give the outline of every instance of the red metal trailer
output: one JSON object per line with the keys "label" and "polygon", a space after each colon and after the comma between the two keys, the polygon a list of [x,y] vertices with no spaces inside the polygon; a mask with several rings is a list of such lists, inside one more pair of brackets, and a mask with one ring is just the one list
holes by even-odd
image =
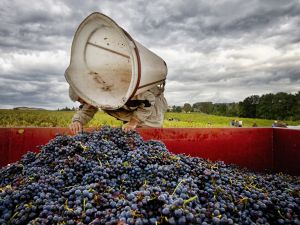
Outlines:
{"label": "red metal trailer", "polygon": [[[164,141],[169,150],[175,153],[182,153],[198,157],[206,158],[214,161],[219,160],[229,163],[233,163],[242,167],[246,167],[252,170],[259,171],[281,172],[296,175],[300,175],[300,130],[287,129],[283,128],[165,128],[161,129],[137,129],[145,140],[153,139]],[[0,128],[0,167],[7,165],[20,159],[22,155],[28,151],[40,151],[37,146],[45,144],[57,134],[68,134],[69,130],[66,128]]]}

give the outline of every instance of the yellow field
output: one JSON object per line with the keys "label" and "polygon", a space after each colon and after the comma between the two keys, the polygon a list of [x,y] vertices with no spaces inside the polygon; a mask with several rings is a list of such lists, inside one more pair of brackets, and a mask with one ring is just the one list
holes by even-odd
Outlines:
{"label": "yellow field", "polygon": [[[0,110],[0,127],[67,127],[75,111],[59,111],[37,110]],[[243,127],[252,127],[254,122],[260,127],[271,127],[273,120],[243,118],[227,117],[210,115],[199,113],[173,113],[169,112],[165,114],[164,128],[165,127],[230,127],[230,121],[233,119],[238,119],[243,121]],[[122,122],[102,112],[98,112],[95,116],[93,120],[86,127],[99,127],[105,125],[109,125],[114,127],[122,125]],[[300,124],[300,121],[283,121],[291,125],[296,125]]]}

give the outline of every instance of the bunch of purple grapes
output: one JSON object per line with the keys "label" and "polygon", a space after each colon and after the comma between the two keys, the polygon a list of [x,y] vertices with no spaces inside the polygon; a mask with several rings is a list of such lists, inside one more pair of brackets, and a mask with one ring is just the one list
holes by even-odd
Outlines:
{"label": "bunch of purple grapes", "polygon": [[104,127],[98,131],[70,136],[59,135],[41,148],[41,152],[37,154],[29,152],[19,161],[0,169],[0,224],[56,224],[60,225],[87,224],[136,225],[151,224],[155,225],[168,224],[250,224],[300,224],[299,218],[300,212],[300,178],[281,174],[262,174],[250,172],[232,165],[227,165],[222,162],[213,162],[199,158],[191,157],[182,154],[176,155],[169,152],[164,144],[158,141],[144,141],[137,132],[124,133],[120,128]]}

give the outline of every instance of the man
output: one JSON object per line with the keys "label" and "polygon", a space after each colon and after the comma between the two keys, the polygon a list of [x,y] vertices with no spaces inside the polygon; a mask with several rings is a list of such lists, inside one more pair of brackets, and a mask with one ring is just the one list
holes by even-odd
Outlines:
{"label": "man", "polygon": [[275,120],[272,124],[272,127],[277,127],[278,123],[279,122]]}
{"label": "man", "polygon": [[[167,102],[164,96],[164,85],[156,86],[142,93],[135,96],[131,99],[121,108],[114,110],[105,110],[103,111],[120,120],[124,121],[122,128],[124,132],[128,132],[138,127],[143,128],[149,127],[153,127],[160,128],[163,124],[164,114],[167,110]],[[93,117],[98,110],[98,108],[89,104],[85,102],[75,93],[71,87],[69,89],[69,94],[72,101],[78,101],[81,103],[80,110],[73,116],[72,121],[69,127],[74,135],[82,130],[83,126],[89,122]]]}
{"label": "man", "polygon": [[[105,15],[95,12],[88,16],[79,26],[76,32],[72,43],[70,64],[65,73],[65,77],[70,85],[70,96],[72,100],[81,102],[81,108],[74,116],[70,125],[70,129],[75,133],[81,131],[83,126],[91,120],[99,108],[103,109],[108,114],[120,120],[124,121],[123,130],[126,132],[133,130],[137,127],[162,127],[164,113],[167,109],[167,104],[163,95],[164,89],[163,83],[166,79],[167,73],[167,66],[164,60],[137,42],[123,29],[111,19]],[[143,93],[135,95],[137,90],[142,90]],[[155,86],[155,84],[161,84],[161,86]],[[111,108],[117,110],[106,110]]]}

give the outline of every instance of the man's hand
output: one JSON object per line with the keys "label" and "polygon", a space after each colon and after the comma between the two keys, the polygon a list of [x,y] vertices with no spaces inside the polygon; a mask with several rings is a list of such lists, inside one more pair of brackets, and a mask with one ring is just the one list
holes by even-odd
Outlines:
{"label": "man's hand", "polygon": [[74,121],[76,122],[72,122],[69,126],[70,130],[71,130],[72,134],[78,134],[76,133],[82,132],[83,128],[82,124],[78,121]]}
{"label": "man's hand", "polygon": [[140,122],[137,118],[133,117],[132,117],[129,122],[125,124],[122,126],[122,130],[126,133],[130,131],[135,130],[135,129],[139,123]]}

